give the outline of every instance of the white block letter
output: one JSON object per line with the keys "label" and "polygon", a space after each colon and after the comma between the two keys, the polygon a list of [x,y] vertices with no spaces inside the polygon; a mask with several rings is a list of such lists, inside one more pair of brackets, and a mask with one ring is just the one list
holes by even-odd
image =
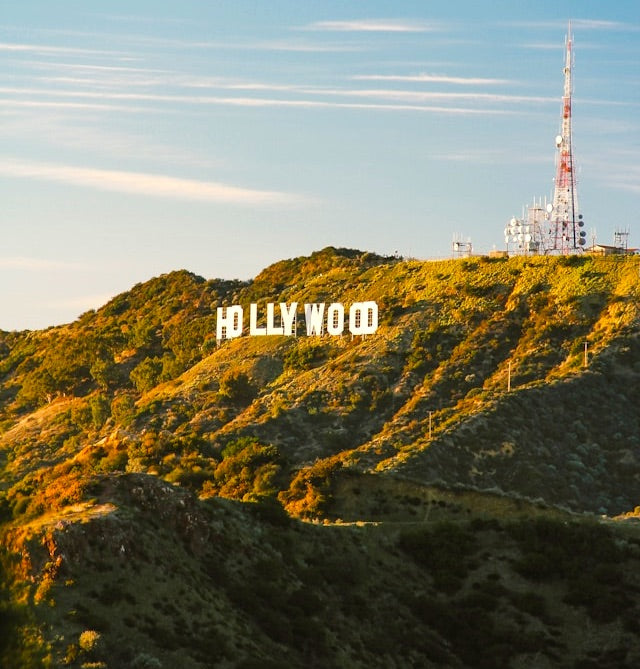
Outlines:
{"label": "white block letter", "polygon": [[349,331],[355,335],[365,335],[375,333],[378,327],[378,307],[376,302],[372,301],[355,303],[351,306],[349,314]]}
{"label": "white block letter", "polygon": [[297,302],[293,302],[287,309],[287,303],[280,303],[280,310],[283,327],[283,333],[285,336],[289,336],[293,335],[293,329],[295,318],[296,318]]}
{"label": "white block letter", "polygon": [[274,303],[267,303],[267,322],[266,331],[267,335],[280,335],[284,334],[284,330],[283,326],[276,326],[275,324]]}
{"label": "white block letter", "polygon": [[341,335],[344,330],[344,308],[342,304],[338,303],[332,303],[327,310],[327,332],[331,335]]}
{"label": "white block letter", "polygon": [[235,338],[241,336],[243,327],[243,308],[239,305],[235,305],[228,307],[217,307],[216,330],[216,337],[218,340]]}
{"label": "white block letter", "polygon": [[266,327],[257,327],[257,304],[253,303],[250,306],[250,335],[266,335]]}
{"label": "white block letter", "polygon": [[315,303],[313,304],[305,304],[305,312],[306,330],[308,337],[314,334],[319,335],[322,335],[322,330],[324,310],[324,303]]}

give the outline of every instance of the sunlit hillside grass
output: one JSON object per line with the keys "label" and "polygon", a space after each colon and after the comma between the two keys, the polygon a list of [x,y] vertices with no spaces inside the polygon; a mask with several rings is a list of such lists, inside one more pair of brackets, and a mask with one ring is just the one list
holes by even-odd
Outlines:
{"label": "sunlit hillside grass", "polygon": [[[345,467],[388,474],[396,472],[423,481],[496,489],[596,513],[620,513],[635,507],[639,489],[637,376],[640,371],[638,343],[638,258],[544,257],[501,259],[478,258],[433,262],[410,261],[330,248],[307,257],[276,263],[250,282],[208,281],[181,271],[143,283],[71,324],[43,332],[3,333],[0,385],[4,504],[8,514],[36,513],[58,495],[48,485],[64,488],[65,499],[82,498],[84,477],[115,471],[149,472],[200,493],[252,498],[279,493],[299,510],[306,506],[296,495],[309,467],[329,472]],[[215,310],[220,305],[259,303],[263,314],[266,302],[351,302],[374,299],[379,305],[380,328],[368,337],[247,337],[216,343]],[[315,503],[306,511],[321,512]]]}
{"label": "sunlit hillside grass", "polygon": [[[637,667],[639,597],[637,517],[640,503],[640,259],[636,257],[474,258],[426,262],[330,248],[268,267],[251,282],[206,280],[183,270],[149,280],[70,324],[41,331],[0,333],[0,517],[2,537],[0,592],[0,662],[11,669],[50,666],[109,668],[337,666],[514,667]],[[375,335],[307,337],[300,317],[297,337],[269,336],[216,341],[217,306],[279,303],[340,302],[376,300],[380,323]]]}

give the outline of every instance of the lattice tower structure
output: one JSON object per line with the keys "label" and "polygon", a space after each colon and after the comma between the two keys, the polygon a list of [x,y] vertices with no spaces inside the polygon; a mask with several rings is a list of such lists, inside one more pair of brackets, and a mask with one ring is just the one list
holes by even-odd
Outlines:
{"label": "lattice tower structure", "polygon": [[549,228],[545,245],[547,253],[573,253],[582,252],[586,235],[582,229],[584,225],[578,206],[576,175],[572,139],[572,92],[573,48],[570,24],[566,41],[566,52],[564,72],[564,88],[562,102],[562,117],[560,134],[556,138],[556,171],[553,201],[549,209]]}

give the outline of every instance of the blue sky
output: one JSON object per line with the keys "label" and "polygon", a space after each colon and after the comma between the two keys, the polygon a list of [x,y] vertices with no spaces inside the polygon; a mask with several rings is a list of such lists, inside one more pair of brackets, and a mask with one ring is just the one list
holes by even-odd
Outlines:
{"label": "blue sky", "polygon": [[182,267],[206,277],[249,278],[274,261],[310,253],[329,245],[423,258],[449,257],[454,233],[470,239],[478,253],[504,247],[503,229],[507,220],[535,197],[551,196],[563,81],[564,38],[571,18],[575,50],[573,129],[580,206],[588,231],[602,243],[612,243],[614,229],[630,227],[630,244],[640,246],[640,4],[637,0],[548,2],[270,1],[23,1],[2,3],[0,10],[0,229],[0,329],[40,328],[67,322],[138,282]]}

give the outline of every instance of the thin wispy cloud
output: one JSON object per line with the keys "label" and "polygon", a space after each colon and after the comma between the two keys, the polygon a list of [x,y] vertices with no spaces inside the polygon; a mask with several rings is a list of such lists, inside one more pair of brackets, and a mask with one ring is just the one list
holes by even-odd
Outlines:
{"label": "thin wispy cloud", "polygon": [[57,71],[70,69],[76,71],[89,72],[102,74],[107,73],[132,74],[170,74],[170,71],[165,69],[135,67],[131,66],[113,65],[106,65],[66,62],[46,60],[48,61],[36,60],[23,60],[21,64],[41,69],[53,70]]}
{"label": "thin wispy cloud", "polygon": [[333,95],[363,97],[414,102],[437,101],[463,101],[471,103],[483,103],[536,104],[550,102],[557,102],[556,98],[546,98],[539,96],[526,96],[478,92],[471,93],[461,92],[447,92],[382,89],[366,89],[360,90],[356,89],[346,90],[335,89],[326,92]]}
{"label": "thin wispy cloud", "polygon": [[[557,101],[556,98],[544,98],[537,96],[520,96],[481,92],[470,93],[403,90],[397,89],[334,89],[299,86],[291,86],[284,89],[289,93],[308,97],[298,99],[265,97],[240,97],[129,92],[95,91],[76,91],[52,89],[33,89],[0,88],[0,93],[23,95],[100,100],[103,105],[110,102],[125,103],[165,103],[173,105],[267,107],[330,108],[379,109],[402,111],[412,110],[460,113],[500,113],[501,110],[480,109],[477,105],[494,104],[538,104]],[[448,102],[465,103],[470,106],[466,109],[448,106],[442,107],[424,106],[434,102],[444,104]],[[253,85],[255,91],[283,91],[281,86],[272,87],[266,84]],[[335,97],[355,99],[347,102],[335,102]],[[236,84],[219,86],[222,89],[235,88]],[[372,102],[362,103],[360,98],[369,98]],[[38,104],[31,99],[30,104]],[[11,104],[10,98],[6,101]]]}
{"label": "thin wispy cloud", "polygon": [[[571,22],[572,29],[585,30],[620,30],[629,28],[629,25],[618,21],[585,19],[572,19]],[[638,29],[637,25],[635,28]]]}
{"label": "thin wispy cloud", "polygon": [[303,29],[308,30],[334,32],[364,32],[409,33],[420,33],[436,31],[442,29],[438,24],[421,21],[412,21],[392,19],[361,19],[357,20],[346,20],[320,21],[307,25]]}
{"label": "thin wispy cloud", "polygon": [[289,100],[262,98],[209,98],[209,104],[216,104],[243,107],[282,107],[316,109],[339,109],[368,110],[388,112],[416,112],[438,114],[475,115],[499,115],[512,113],[503,109],[482,109],[468,107],[397,103],[351,102],[343,102],[312,100]]}
{"label": "thin wispy cloud", "polygon": [[44,35],[51,34],[61,37],[70,37],[75,39],[96,40],[107,43],[118,44],[120,48],[128,50],[116,51],[70,47],[62,47],[44,44],[0,42],[0,51],[18,53],[31,53],[43,55],[63,55],[106,56],[117,57],[121,60],[132,57],[131,51],[142,49],[163,50],[170,49],[174,50],[221,51],[247,51],[318,53],[354,53],[366,50],[363,46],[348,44],[304,41],[299,38],[292,38],[252,40],[186,40],[178,38],[160,37],[132,34],[115,34],[58,30],[40,30]]}
{"label": "thin wispy cloud", "polygon": [[3,99],[2,104],[3,108],[30,109],[40,110],[45,109],[49,109],[69,111],[90,111],[111,112],[118,111],[130,113],[155,113],[147,108],[136,107],[129,105],[122,105],[76,102],[50,101],[36,100],[7,99]]}
{"label": "thin wispy cloud", "polygon": [[550,42],[545,43],[541,42],[534,43],[533,41],[528,43],[522,43],[521,47],[525,49],[542,50],[556,51],[560,51],[561,47],[558,43]]}
{"label": "thin wispy cloud", "polygon": [[[413,112],[437,114],[476,115],[494,115],[513,114],[512,110],[466,107],[451,105],[442,105],[411,104],[396,102],[339,102],[327,100],[297,99],[284,99],[261,97],[210,97],[176,98],[147,95],[143,99],[149,101],[179,102],[213,107],[218,106],[253,108],[333,109],[391,112]],[[141,107],[86,103],[8,100],[3,100],[4,107],[27,108],[38,110],[43,108],[71,111],[125,111],[131,113],[162,113],[157,109],[153,110]],[[185,113],[175,108],[174,113]],[[164,109],[164,113],[171,110]]]}
{"label": "thin wispy cloud", "polygon": [[166,175],[110,170],[6,159],[0,161],[0,174],[6,177],[45,180],[98,190],[191,201],[243,205],[289,205],[309,203],[308,198],[284,192],[250,189],[216,182],[202,181],[172,177]]}
{"label": "thin wispy cloud", "polygon": [[16,43],[8,43],[4,42],[0,44],[0,52],[17,53],[33,53],[45,55],[57,54],[55,55],[70,54],[84,56],[90,55],[113,56],[114,52],[110,51],[73,47],[66,47],[38,44]]}
{"label": "thin wispy cloud", "polygon": [[[175,112],[186,105],[197,106],[267,107],[321,109],[342,109],[465,114],[506,114],[506,109],[486,109],[487,105],[543,103],[547,101],[538,97],[503,95],[481,91],[473,93],[387,89],[328,88],[284,83],[229,80],[219,77],[202,77],[155,68],[76,64],[66,62],[53,69],[57,74],[36,76],[31,81],[44,83],[43,87],[3,87],[0,92],[8,95],[7,104],[27,107],[39,104],[34,98],[43,99],[43,105],[53,105],[63,109],[118,109],[140,111],[158,112],[161,106],[167,111]],[[421,73],[414,75],[354,75],[351,81],[373,81],[415,84],[428,83],[472,87],[504,85],[508,80],[485,77],[461,77]],[[249,93],[250,96],[207,95],[206,91],[235,91]]]}
{"label": "thin wispy cloud", "polygon": [[412,83],[438,83],[475,86],[482,85],[501,85],[510,83],[509,80],[491,78],[469,77],[458,77],[443,75],[424,74],[410,75],[354,75],[351,80],[366,81],[391,81]]}
{"label": "thin wispy cloud", "polygon": [[[571,18],[571,24],[572,32],[575,30],[598,30],[629,31],[635,32],[640,30],[640,26],[636,24],[610,20],[601,20],[578,18]],[[506,21],[501,24],[515,28],[538,29],[548,31],[550,30],[567,29],[569,21],[556,19],[557,20]]]}

